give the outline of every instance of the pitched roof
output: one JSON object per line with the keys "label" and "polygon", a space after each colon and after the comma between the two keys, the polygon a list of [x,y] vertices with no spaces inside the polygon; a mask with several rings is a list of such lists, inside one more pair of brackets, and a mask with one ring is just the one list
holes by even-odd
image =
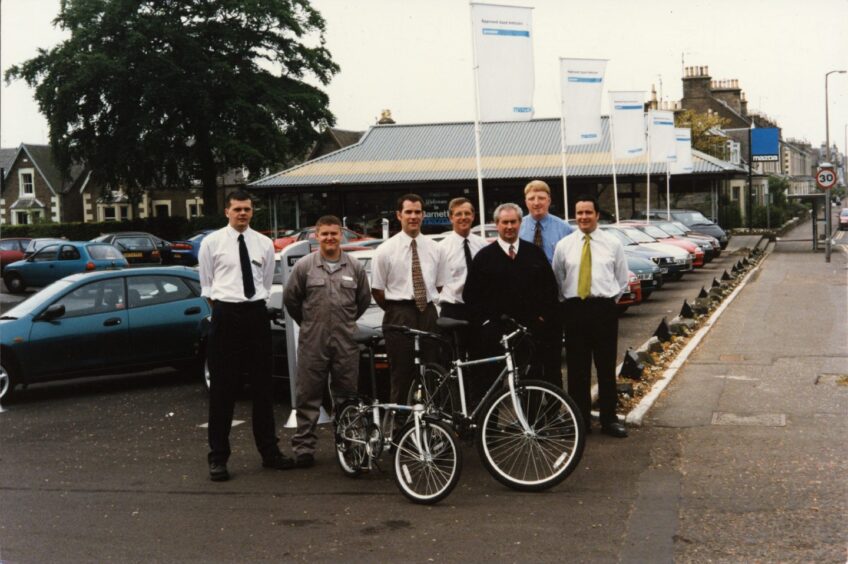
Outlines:
{"label": "pitched roof", "polygon": [[[250,183],[253,188],[295,186],[317,186],[335,184],[368,184],[476,179],[476,166],[473,122],[452,123],[375,125],[355,144]],[[499,179],[537,177],[556,177],[562,175],[559,119],[539,119],[523,122],[504,122],[483,124],[481,130],[481,152],[484,179]],[[567,170],[569,177],[611,177],[608,119],[603,116],[601,141],[597,144],[568,147]],[[743,168],[708,156],[698,151],[693,151],[694,174],[714,174],[744,172]],[[617,175],[643,175],[646,170],[646,157],[615,161]],[[655,163],[651,166],[652,174],[665,174],[665,164]]]}
{"label": "pitched roof", "polygon": [[39,172],[53,192],[58,193],[69,191],[79,178],[83,171],[84,167],[78,164],[71,165],[68,178],[64,178],[54,159],[50,145],[43,145],[23,143],[15,148],[0,148],[0,167],[5,168],[5,174],[8,178],[10,171],[21,151],[25,152],[34,166]]}
{"label": "pitched roof", "polygon": [[4,168],[4,176],[8,177],[11,168],[15,160],[20,149],[20,146],[15,148],[0,148],[0,168]]}

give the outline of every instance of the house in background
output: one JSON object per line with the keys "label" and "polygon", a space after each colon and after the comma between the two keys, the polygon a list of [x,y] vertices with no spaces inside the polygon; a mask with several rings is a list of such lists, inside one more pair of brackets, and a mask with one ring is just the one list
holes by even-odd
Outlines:
{"label": "house in background", "polygon": [[23,143],[16,148],[0,149],[0,166],[3,170],[0,197],[0,224],[28,224],[40,221],[82,221],[80,187],[84,183],[87,176],[79,165],[72,167],[68,175],[64,175],[54,161],[50,146]]}

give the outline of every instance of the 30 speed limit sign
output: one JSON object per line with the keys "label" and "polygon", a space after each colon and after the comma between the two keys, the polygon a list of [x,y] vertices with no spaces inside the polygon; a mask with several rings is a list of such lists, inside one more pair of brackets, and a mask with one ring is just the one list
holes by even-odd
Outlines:
{"label": "30 speed limit sign", "polygon": [[837,177],[835,171],[828,169],[822,169],[817,172],[816,177],[816,181],[819,188],[823,190],[828,190],[834,187],[837,181]]}

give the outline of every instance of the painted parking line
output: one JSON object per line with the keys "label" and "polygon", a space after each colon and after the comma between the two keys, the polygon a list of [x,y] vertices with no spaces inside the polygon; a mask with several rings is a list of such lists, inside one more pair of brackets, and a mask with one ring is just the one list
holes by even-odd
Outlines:
{"label": "painted parking line", "polygon": [[[234,427],[242,424],[246,422],[242,420],[233,420],[232,425]],[[208,428],[208,422],[205,423],[197,425],[197,427],[202,428]]]}

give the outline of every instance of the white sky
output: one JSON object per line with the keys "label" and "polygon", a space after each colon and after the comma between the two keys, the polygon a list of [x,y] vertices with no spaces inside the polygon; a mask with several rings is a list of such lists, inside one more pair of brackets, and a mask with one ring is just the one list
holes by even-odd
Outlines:
{"label": "white sky", "polygon": [[[621,0],[515,0],[514,4],[534,7],[534,47],[536,80],[535,117],[559,117],[558,57],[608,58],[606,85],[611,90],[647,90],[655,83],[666,100],[678,100],[681,95],[681,55],[687,66],[708,66],[713,79],[738,79],[749,100],[749,110],[760,110],[778,121],[785,136],[809,140],[816,147],[825,140],[824,97],[824,74],[833,69],[848,69],[848,0],[644,0],[638,3]],[[473,120],[473,88],[469,6],[465,0],[312,0],[327,22],[327,45],[341,70],[328,89],[338,128],[363,130],[376,121],[381,109],[389,108],[399,124]],[[35,55],[37,48],[50,48],[63,38],[51,25],[60,5],[59,0],[2,0],[1,64],[4,69]],[[0,145],[11,148],[22,142],[45,143],[48,128],[25,84],[2,85]],[[829,80],[831,141],[844,150],[848,108],[848,74],[832,74]]]}

